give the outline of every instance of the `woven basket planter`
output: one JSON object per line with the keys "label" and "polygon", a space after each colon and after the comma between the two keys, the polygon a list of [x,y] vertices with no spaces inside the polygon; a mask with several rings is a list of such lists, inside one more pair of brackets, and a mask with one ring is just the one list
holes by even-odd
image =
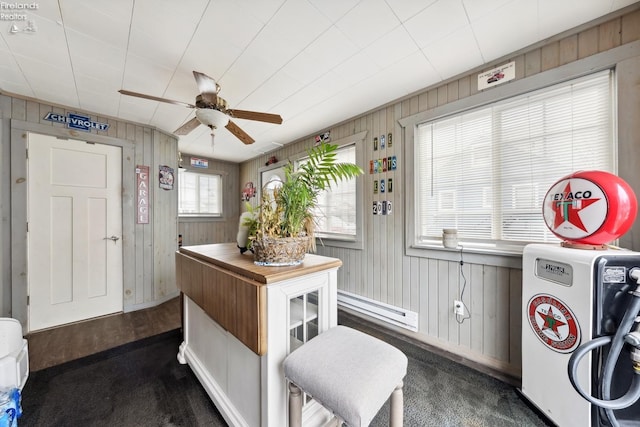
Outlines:
{"label": "woven basket planter", "polygon": [[256,265],[269,266],[292,266],[299,265],[303,260],[307,250],[307,246],[309,238],[307,235],[303,237],[273,238],[267,237],[260,240],[254,240],[252,244],[254,255],[254,262]]}

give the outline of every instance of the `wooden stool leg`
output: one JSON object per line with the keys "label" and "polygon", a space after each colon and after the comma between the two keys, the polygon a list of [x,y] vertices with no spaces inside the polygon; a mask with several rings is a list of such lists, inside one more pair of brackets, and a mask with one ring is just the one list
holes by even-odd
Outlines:
{"label": "wooden stool leg", "polygon": [[301,389],[294,384],[295,383],[289,382],[289,427],[302,427],[302,396]]}
{"label": "wooden stool leg", "polygon": [[395,388],[391,395],[390,402],[390,408],[389,427],[403,427],[403,381]]}

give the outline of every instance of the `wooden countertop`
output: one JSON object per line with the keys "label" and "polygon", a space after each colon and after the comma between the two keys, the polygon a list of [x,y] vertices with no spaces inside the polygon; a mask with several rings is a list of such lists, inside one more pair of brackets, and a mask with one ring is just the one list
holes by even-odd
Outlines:
{"label": "wooden countertop", "polygon": [[274,267],[270,266],[261,266],[254,264],[253,254],[248,251],[241,255],[236,243],[222,243],[220,244],[212,244],[192,246],[184,246],[179,248],[179,252],[229,270],[235,273],[253,280],[261,284],[268,284],[310,273],[339,267],[343,264],[340,259],[310,254],[306,254],[302,263],[297,266]]}

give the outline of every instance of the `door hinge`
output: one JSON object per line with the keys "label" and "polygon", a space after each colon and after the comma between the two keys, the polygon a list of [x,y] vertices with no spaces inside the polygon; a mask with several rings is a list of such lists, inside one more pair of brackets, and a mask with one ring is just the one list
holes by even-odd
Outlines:
{"label": "door hinge", "polygon": [[30,223],[26,222],[26,231],[29,232],[29,224]]}
{"label": "door hinge", "polygon": [[31,305],[30,304],[30,297],[28,294],[27,299],[27,306]]}
{"label": "door hinge", "polygon": [[29,156],[28,151],[29,151],[27,147],[26,152],[26,159],[29,159]]}

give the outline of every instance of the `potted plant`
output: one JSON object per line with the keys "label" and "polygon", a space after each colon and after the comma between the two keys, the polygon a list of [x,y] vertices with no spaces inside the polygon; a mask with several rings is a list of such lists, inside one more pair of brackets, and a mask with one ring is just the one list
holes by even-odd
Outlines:
{"label": "potted plant", "polygon": [[253,251],[256,264],[278,266],[300,264],[306,252],[315,250],[315,229],[314,210],[317,205],[319,193],[330,188],[333,183],[354,178],[364,172],[360,167],[352,163],[337,162],[336,157],[338,145],[324,143],[307,151],[308,158],[295,170],[292,163],[288,163],[284,168],[285,177],[283,182],[271,192],[262,191],[260,203],[257,207],[249,209],[253,215],[246,216],[242,225],[248,228],[248,247]]}

